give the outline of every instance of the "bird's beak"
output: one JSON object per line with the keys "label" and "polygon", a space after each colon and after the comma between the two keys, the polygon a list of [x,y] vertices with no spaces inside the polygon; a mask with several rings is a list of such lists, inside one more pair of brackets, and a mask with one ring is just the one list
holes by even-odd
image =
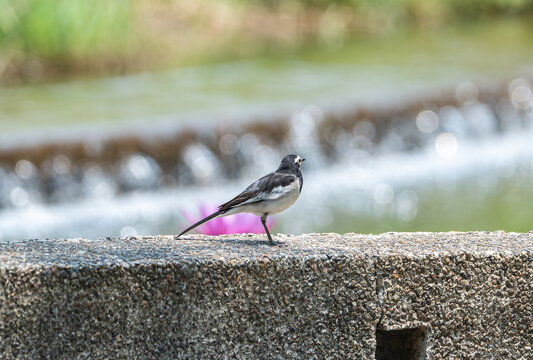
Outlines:
{"label": "bird's beak", "polygon": [[303,159],[301,160],[302,162],[306,160],[307,159]]}

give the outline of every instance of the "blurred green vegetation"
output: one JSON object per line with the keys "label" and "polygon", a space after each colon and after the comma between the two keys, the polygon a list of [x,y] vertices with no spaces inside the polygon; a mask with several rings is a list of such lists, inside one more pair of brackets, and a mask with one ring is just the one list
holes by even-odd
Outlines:
{"label": "blurred green vegetation", "polygon": [[414,0],[225,0],[124,0],[102,1],[72,0],[0,0],[0,80],[37,80],[66,73],[114,73],[165,67],[295,50],[308,46],[338,44],[357,37],[369,37],[392,33],[405,28],[434,28],[456,22],[481,18],[524,15],[533,11],[533,0],[444,0],[436,1]]}
{"label": "blurred green vegetation", "polygon": [[53,59],[61,60],[67,57],[88,56],[95,52],[114,50],[118,51],[122,50],[132,22],[132,0],[97,1],[75,0],[0,0],[0,46],[7,47],[32,55]]}
{"label": "blurred green vegetation", "polygon": [[271,8],[286,9],[291,7],[329,9],[333,7],[341,7],[354,14],[372,14],[381,13],[383,18],[391,18],[401,19],[402,24],[413,22],[425,22],[424,17],[428,20],[443,19],[451,20],[464,19],[475,19],[489,16],[516,15],[533,11],[533,0],[439,0],[435,1],[419,0],[232,0],[238,3],[247,4],[254,4]]}
{"label": "blurred green vegetation", "polygon": [[15,78],[27,75],[31,78],[31,72],[36,70],[34,66],[43,67],[45,71],[52,71],[54,76],[65,70],[85,69],[89,61],[93,67],[104,68],[113,67],[127,52],[131,39],[131,28],[133,24],[133,1],[129,0],[97,1],[75,0],[0,0],[0,80],[3,74]]}

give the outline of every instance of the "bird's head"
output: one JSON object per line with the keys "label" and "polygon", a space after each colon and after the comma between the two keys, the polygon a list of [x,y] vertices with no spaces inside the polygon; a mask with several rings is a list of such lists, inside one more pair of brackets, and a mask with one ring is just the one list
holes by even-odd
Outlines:
{"label": "bird's head", "polygon": [[292,155],[287,155],[283,158],[279,167],[278,170],[297,170],[301,167],[300,166],[305,159],[304,159],[297,155],[291,154]]}

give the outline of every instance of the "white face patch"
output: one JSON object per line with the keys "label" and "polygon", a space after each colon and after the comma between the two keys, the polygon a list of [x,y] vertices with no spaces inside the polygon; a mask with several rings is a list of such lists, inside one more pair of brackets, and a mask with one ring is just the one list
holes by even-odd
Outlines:
{"label": "white face patch", "polygon": [[294,163],[296,163],[300,164],[302,162],[302,158],[300,156],[296,156]]}

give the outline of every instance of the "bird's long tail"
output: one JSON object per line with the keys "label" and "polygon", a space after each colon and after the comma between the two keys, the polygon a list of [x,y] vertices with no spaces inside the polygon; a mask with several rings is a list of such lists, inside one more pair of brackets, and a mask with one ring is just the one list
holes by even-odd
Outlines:
{"label": "bird's long tail", "polygon": [[210,220],[227,212],[227,210],[220,210],[200,220],[186,229],[180,233],[177,237],[178,238],[184,234],[197,227]]}

